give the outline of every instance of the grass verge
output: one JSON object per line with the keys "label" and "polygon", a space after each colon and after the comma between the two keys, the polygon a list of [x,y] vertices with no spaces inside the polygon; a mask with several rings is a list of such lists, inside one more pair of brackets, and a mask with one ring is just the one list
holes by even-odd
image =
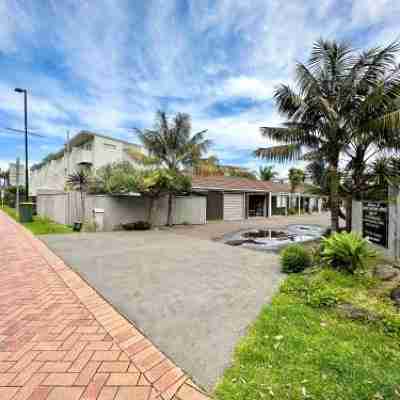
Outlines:
{"label": "grass verge", "polygon": [[[56,223],[46,218],[39,217],[34,215],[33,222],[25,223],[22,224],[35,235],[54,234],[64,234],[73,232],[72,228],[68,226]],[[19,222],[18,214],[17,214],[16,210],[7,206],[3,206],[5,207],[0,207],[0,209],[6,213],[15,220]]]}
{"label": "grass verge", "polygon": [[[304,399],[333,400],[372,400],[400,399],[400,318],[398,312],[388,299],[387,293],[379,289],[380,284],[371,277],[348,275],[329,269],[319,269],[311,273],[292,275],[287,278],[272,303],[264,308],[244,339],[237,345],[232,366],[226,370],[221,381],[216,387],[215,395],[218,400]],[[349,303],[368,311],[377,318],[359,321],[350,318],[339,311],[341,303]]]}

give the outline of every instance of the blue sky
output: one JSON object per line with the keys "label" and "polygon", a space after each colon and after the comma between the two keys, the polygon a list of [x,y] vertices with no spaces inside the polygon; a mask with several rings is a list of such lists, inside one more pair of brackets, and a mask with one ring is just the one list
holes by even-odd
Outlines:
{"label": "blue sky", "polygon": [[[281,121],[272,101],[273,88],[280,82],[291,82],[296,60],[305,61],[314,41],[320,37],[351,41],[356,47],[363,48],[387,43],[399,37],[400,0],[293,0],[284,2],[280,0],[148,0],[144,1],[116,0],[40,0],[34,1],[0,0],[0,158],[0,169],[17,156],[23,156],[23,137],[7,133],[3,127],[23,128],[22,97],[12,91],[17,86],[29,89],[29,129],[46,134],[46,138],[31,138],[30,145],[32,162],[38,161],[48,153],[62,147],[68,129],[72,136],[82,128],[134,141],[130,127],[152,127],[155,111],[161,108],[171,113],[182,111],[192,114],[194,130],[208,129],[208,136],[214,143],[210,153],[218,156],[225,163],[242,165],[254,169],[262,163],[252,157],[251,152],[259,146],[269,144],[260,136],[259,126],[278,125]],[[276,166],[283,176],[289,166]]]}

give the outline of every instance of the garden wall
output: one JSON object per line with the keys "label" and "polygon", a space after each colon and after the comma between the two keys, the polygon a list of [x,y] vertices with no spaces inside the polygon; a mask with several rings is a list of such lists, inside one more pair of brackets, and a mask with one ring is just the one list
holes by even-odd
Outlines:
{"label": "garden wall", "polygon": [[[143,220],[147,220],[148,216],[150,203],[148,199],[143,197],[127,196],[93,195],[85,195],[85,213],[87,221],[93,221],[93,209],[104,209],[104,231],[110,231],[119,229],[122,223],[133,222]],[[49,218],[54,221],[64,224],[71,224],[75,221],[80,220],[81,201],[79,192],[39,191],[37,195],[37,211],[38,215]],[[200,196],[184,196],[176,198],[173,204],[173,224],[180,224],[184,223],[195,224],[206,224],[206,197]],[[155,202],[154,213],[153,220],[156,226],[166,225],[167,219],[168,201],[166,196]]]}
{"label": "garden wall", "polygon": [[[386,229],[387,237],[387,247],[376,245],[374,246],[385,255],[394,258],[400,258],[400,195],[399,190],[395,188],[391,188],[389,191],[389,199],[387,203],[387,231]],[[363,202],[357,201],[353,201],[352,208],[352,230],[361,234],[363,234]]]}

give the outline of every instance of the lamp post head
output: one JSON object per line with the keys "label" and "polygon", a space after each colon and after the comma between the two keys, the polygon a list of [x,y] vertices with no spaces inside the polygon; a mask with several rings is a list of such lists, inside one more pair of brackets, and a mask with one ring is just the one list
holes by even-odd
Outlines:
{"label": "lamp post head", "polygon": [[15,92],[20,93],[26,93],[26,89],[16,88],[15,87]]}

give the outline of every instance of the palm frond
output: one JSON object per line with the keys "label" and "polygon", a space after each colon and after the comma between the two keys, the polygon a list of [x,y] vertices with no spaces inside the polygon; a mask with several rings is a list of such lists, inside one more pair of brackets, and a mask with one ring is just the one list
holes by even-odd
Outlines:
{"label": "palm frond", "polygon": [[289,144],[285,145],[274,146],[266,148],[259,148],[253,153],[256,157],[270,161],[273,161],[281,163],[294,161],[302,159],[302,146],[297,144]]}
{"label": "palm frond", "polygon": [[393,111],[371,121],[370,121],[363,126],[364,130],[370,129],[375,130],[400,130],[400,109]]}

